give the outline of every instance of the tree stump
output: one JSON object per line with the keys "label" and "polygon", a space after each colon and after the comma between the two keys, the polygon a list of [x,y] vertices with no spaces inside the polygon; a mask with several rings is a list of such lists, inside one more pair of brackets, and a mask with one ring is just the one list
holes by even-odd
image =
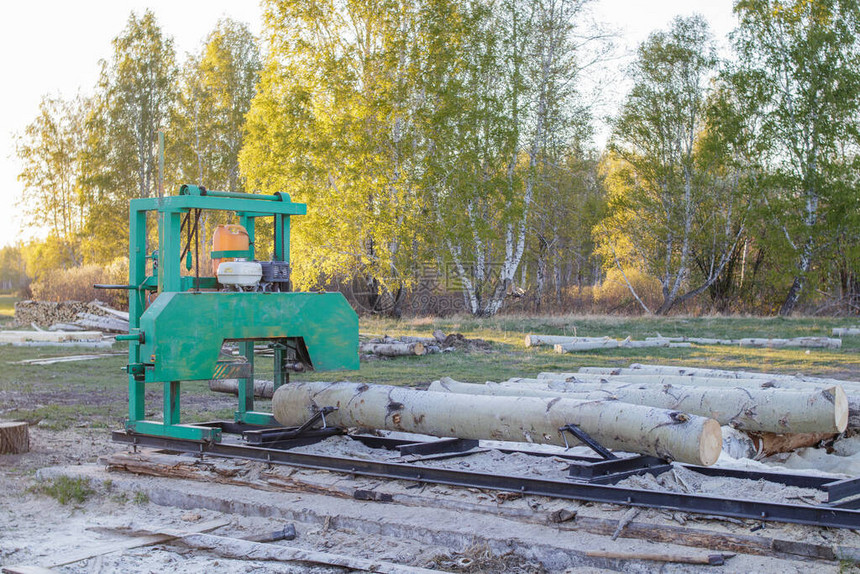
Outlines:
{"label": "tree stump", "polygon": [[20,454],[29,452],[29,437],[28,424],[25,422],[0,422],[0,454]]}

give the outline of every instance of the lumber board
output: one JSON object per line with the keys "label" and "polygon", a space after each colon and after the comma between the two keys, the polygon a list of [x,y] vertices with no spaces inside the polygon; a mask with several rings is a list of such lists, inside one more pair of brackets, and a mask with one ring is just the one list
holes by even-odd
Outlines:
{"label": "lumber board", "polygon": [[295,562],[335,566],[382,574],[438,574],[440,571],[377,560],[371,560],[347,555],[316,551],[278,544],[263,543],[209,534],[191,534],[176,530],[164,530],[184,545],[201,550],[206,550],[227,558],[239,559],[268,560],[284,562]]}
{"label": "lumber board", "polygon": [[77,331],[73,332],[57,331],[0,331],[0,344],[10,344],[29,342],[54,342],[52,343],[79,341],[101,341],[102,337],[102,332],[98,331]]}
{"label": "lumber board", "polygon": [[38,565],[23,564],[4,567],[4,572],[29,572],[21,568],[33,568],[52,569],[115,552],[167,542],[178,537],[211,531],[230,524],[230,521],[221,519],[204,522],[194,526],[185,531],[159,532],[152,534],[143,535],[124,540],[112,540],[93,548],[77,551],[67,552],[61,552],[38,560]]}

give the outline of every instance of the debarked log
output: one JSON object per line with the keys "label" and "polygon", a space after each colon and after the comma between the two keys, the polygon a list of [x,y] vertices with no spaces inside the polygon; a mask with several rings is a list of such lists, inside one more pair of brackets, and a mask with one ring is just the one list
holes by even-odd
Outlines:
{"label": "debarked log", "polygon": [[[273,397],[272,408],[276,420],[287,427],[301,425],[322,407],[331,406],[339,409],[325,417],[329,425],[345,428],[359,427],[411,432],[435,436],[539,443],[565,446],[565,436],[560,429],[569,424],[576,424],[607,448],[656,456],[701,465],[712,465],[720,455],[722,438],[719,423],[712,419],[669,410],[604,400],[580,400],[555,398],[478,396],[420,391],[389,386],[354,383],[308,383],[290,383],[278,389]],[[570,444],[578,442],[571,436],[566,437]]]}
{"label": "debarked log", "polygon": [[[216,392],[238,395],[238,387],[239,383],[238,379],[211,379],[208,384],[210,390]],[[274,392],[274,385],[273,381],[259,380],[254,380],[254,397],[259,398],[270,399]]]}
{"label": "debarked log", "polygon": [[544,346],[553,346],[559,344],[565,344],[602,341],[610,339],[609,337],[589,337],[567,336],[544,335],[530,334],[525,336],[525,347]]}
{"label": "debarked log", "polygon": [[581,400],[598,400],[615,399],[622,402],[673,410],[715,419],[722,425],[728,425],[740,430],[777,433],[836,433],[845,431],[848,420],[848,400],[842,388],[837,386],[821,390],[749,389],[637,384],[633,383],[604,384],[598,383],[573,383],[549,381],[542,389],[540,385],[509,383],[478,385],[458,382],[448,378],[431,383],[430,390],[497,396],[510,396],[571,397]]}

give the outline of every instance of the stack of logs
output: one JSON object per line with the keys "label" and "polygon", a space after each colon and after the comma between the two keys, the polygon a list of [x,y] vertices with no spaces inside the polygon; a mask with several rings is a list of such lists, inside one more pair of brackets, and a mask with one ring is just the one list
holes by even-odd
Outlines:
{"label": "stack of logs", "polygon": [[447,335],[440,330],[436,330],[431,337],[409,336],[402,336],[395,338],[386,335],[380,338],[374,338],[360,344],[360,353],[367,355],[374,355],[390,357],[415,355],[420,356],[427,354],[450,352],[456,350],[457,344],[466,341],[462,335],[455,333]]}
{"label": "stack of logs", "polygon": [[111,308],[98,301],[87,302],[69,301],[58,302],[36,301],[28,300],[15,303],[15,320],[18,325],[25,326],[43,327],[53,331],[82,331],[92,329],[115,332],[128,332],[129,325],[128,313]]}
{"label": "stack of logs", "polygon": [[[553,400],[574,400],[616,405],[619,410],[630,404],[670,410],[687,416],[712,418],[721,425],[724,445],[729,445],[732,457],[759,458],[817,444],[834,438],[848,428],[860,429],[860,383],[800,376],[651,365],[633,365],[626,369],[585,367],[576,373],[541,373],[535,378],[515,378],[502,382],[481,385],[462,383],[446,378],[431,384],[430,391],[487,396],[540,397]],[[632,423],[616,415],[610,424],[624,428]]]}
{"label": "stack of logs", "polygon": [[860,383],[796,376],[674,367],[633,365],[630,369],[584,368],[578,373],[542,373],[535,379],[518,378],[499,383],[469,384],[446,378],[431,384],[428,391],[354,383],[292,383],[275,391],[272,406],[276,419],[286,426],[299,426],[324,405],[338,408],[326,418],[328,424],[348,428],[374,428],[467,439],[486,439],[564,445],[577,442],[566,434],[565,427],[573,423],[607,448],[702,465],[714,465],[724,448],[732,458],[760,458],[833,439],[848,428],[860,428]]}
{"label": "stack of logs", "polygon": [[565,353],[612,348],[647,348],[651,347],[688,348],[694,344],[699,345],[723,345],[758,348],[785,348],[789,347],[808,348],[829,348],[836,349],[841,348],[842,343],[841,339],[824,337],[801,337],[789,339],[752,338],[732,339],[725,339],[690,337],[648,337],[644,340],[633,340],[629,337],[622,340],[606,337],[581,337],[538,335],[526,335],[525,340],[525,346],[530,347],[546,345],[553,346],[556,353]]}

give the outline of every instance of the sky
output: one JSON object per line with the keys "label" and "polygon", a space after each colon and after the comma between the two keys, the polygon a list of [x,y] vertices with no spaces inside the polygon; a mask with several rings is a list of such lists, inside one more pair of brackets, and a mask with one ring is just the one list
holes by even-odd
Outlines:
{"label": "sky", "polygon": [[[16,138],[37,115],[40,100],[44,95],[72,97],[77,93],[89,94],[98,78],[100,60],[111,56],[111,40],[121,32],[131,11],[140,14],[148,8],[153,11],[164,32],[173,38],[180,61],[187,52],[196,52],[203,40],[219,19],[225,16],[247,23],[255,34],[260,32],[262,11],[258,0],[157,0],[143,1],[121,0],[31,0],[4,3],[0,20],[0,76],[4,79],[0,97],[0,246],[31,238],[32,231],[21,230],[23,221],[15,205],[22,192],[17,176],[21,166],[15,155]],[[611,66],[623,70],[635,49],[651,31],[667,27],[675,16],[699,13],[708,20],[718,41],[722,41],[734,25],[731,0],[596,0],[593,6],[595,18],[619,32],[618,43],[626,56],[612,62]],[[625,87],[623,83],[603,95],[611,104],[622,100]]]}

